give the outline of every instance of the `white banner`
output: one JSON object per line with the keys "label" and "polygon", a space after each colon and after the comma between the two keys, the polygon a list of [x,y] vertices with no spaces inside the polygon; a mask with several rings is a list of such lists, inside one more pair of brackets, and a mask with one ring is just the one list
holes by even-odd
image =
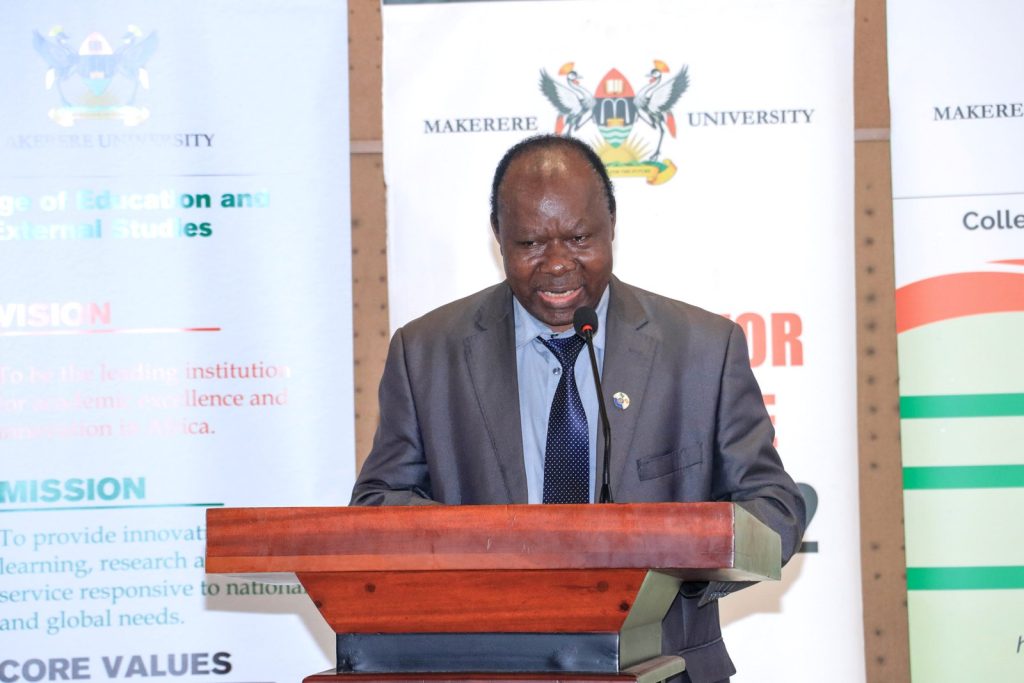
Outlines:
{"label": "white banner", "polygon": [[[753,365],[778,428],[778,445],[789,472],[806,485],[813,516],[805,550],[784,571],[784,581],[747,590],[722,602],[726,641],[739,671],[736,681],[861,681],[864,677],[858,518],[853,275],[852,3],[814,0],[702,2],[591,2],[386,3],[384,7],[384,152],[388,191],[390,311],[392,327],[504,278],[488,222],[491,173],[505,149],[528,135],[565,129],[595,146],[614,178],[619,205],[615,245],[615,273],[626,281],[734,318],[747,332]],[[669,114],[661,128],[651,126],[637,96],[646,87],[664,88]],[[572,88],[588,107],[560,115],[553,94]]]}
{"label": "white banner", "polygon": [[0,10],[0,88],[7,101],[0,123],[0,274],[0,628],[0,681],[93,680],[172,676],[179,680],[294,681],[333,663],[333,636],[301,589],[204,575],[205,508],[212,506],[345,504],[353,481],[353,453],[346,7],[329,0],[147,3],[125,2],[7,2]]}
{"label": "white banner", "polygon": [[906,0],[888,3],[896,289],[911,673],[914,681],[1024,680],[1024,527],[996,521],[1017,519],[1024,501],[1024,358],[1019,351],[1024,332],[1024,172],[1019,159],[1024,143],[1024,100],[1018,75],[1024,49],[1016,36],[1024,22],[1024,5],[1013,0],[923,2]]}

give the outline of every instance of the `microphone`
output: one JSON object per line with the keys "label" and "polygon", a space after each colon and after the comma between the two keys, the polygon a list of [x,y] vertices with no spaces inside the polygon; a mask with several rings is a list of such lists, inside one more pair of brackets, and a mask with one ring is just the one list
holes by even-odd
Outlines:
{"label": "microphone", "polygon": [[597,393],[598,405],[604,440],[604,448],[602,474],[602,481],[598,503],[612,503],[610,487],[611,430],[605,407],[601,383],[593,341],[593,336],[598,328],[598,317],[596,312],[593,308],[585,306],[577,309],[574,313],[573,324],[575,332],[585,340],[587,346]]}

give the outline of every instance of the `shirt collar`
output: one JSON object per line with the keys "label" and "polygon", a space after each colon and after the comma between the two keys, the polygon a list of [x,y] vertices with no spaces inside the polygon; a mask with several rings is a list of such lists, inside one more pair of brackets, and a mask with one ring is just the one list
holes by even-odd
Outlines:
{"label": "shirt collar", "polygon": [[[547,325],[537,319],[525,309],[515,296],[513,296],[514,317],[515,325],[515,344],[517,350],[534,341],[539,336],[546,338],[568,336],[575,333],[572,328],[556,335],[551,330]],[[607,311],[610,292],[610,287],[606,287],[595,309],[598,319],[598,329],[593,338],[595,348],[603,351],[605,339]]]}

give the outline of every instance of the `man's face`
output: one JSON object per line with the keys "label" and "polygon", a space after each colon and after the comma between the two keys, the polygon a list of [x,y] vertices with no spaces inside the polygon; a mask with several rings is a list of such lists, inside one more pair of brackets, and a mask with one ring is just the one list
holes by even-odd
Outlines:
{"label": "man's face", "polygon": [[597,174],[577,151],[556,148],[531,151],[516,159],[508,169],[502,183],[498,198],[497,225],[492,226],[500,247],[507,279],[517,300],[535,317],[557,332],[571,327],[574,311],[581,306],[596,306],[610,279],[615,218],[610,214],[602,184]]}

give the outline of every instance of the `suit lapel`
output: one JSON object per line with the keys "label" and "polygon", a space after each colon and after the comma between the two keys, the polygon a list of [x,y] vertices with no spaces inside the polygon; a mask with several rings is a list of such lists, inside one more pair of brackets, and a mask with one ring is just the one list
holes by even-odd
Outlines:
{"label": "suit lapel", "polygon": [[[630,287],[613,277],[607,319],[606,348],[603,361],[602,384],[612,433],[612,455],[611,478],[613,499],[618,482],[622,482],[626,464],[634,461],[639,454],[630,453],[639,416],[644,407],[644,393],[651,373],[658,340],[645,331],[648,321],[645,311]],[[629,409],[623,410],[616,408],[612,400],[613,394],[622,391],[631,399]],[[599,431],[597,456],[599,460],[598,474],[600,478],[603,453],[603,439]]]}
{"label": "suit lapel", "polygon": [[481,306],[476,322],[478,330],[464,339],[464,351],[473,386],[507,491],[510,503],[526,503],[528,499],[522,441],[515,346],[514,318],[509,287],[496,287],[494,293]]}

